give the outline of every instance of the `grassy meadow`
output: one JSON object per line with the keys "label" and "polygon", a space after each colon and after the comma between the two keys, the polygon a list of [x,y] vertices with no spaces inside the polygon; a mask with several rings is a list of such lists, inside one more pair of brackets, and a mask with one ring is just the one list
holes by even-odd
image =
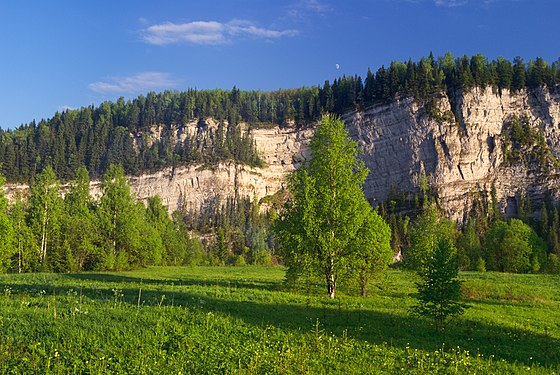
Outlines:
{"label": "grassy meadow", "polygon": [[99,374],[123,373],[146,374],[261,373],[310,374],[354,373],[397,374],[503,374],[517,373],[560,374],[560,276],[461,272],[465,302],[470,306],[462,317],[451,322],[443,333],[438,333],[430,321],[410,316],[408,310],[413,302],[415,275],[404,271],[390,271],[370,286],[368,298],[359,297],[357,286],[342,285],[335,300],[329,299],[320,280],[303,283],[296,289],[287,289],[282,283],[285,270],[281,268],[237,267],[153,267],[131,272],[107,273],[0,275],[0,373]]}

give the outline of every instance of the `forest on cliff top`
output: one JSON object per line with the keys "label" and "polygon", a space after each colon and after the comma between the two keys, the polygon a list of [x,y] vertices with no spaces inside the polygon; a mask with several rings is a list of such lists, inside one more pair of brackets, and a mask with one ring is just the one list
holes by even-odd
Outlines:
{"label": "forest on cliff top", "polygon": [[[545,87],[555,91],[560,81],[560,62],[549,63],[540,58],[526,62],[519,57],[510,62],[502,57],[492,61],[480,54],[455,58],[448,53],[437,58],[431,55],[418,61],[393,62],[387,67],[382,66],[374,73],[369,69],[364,79],[359,76],[344,76],[317,86],[280,90],[272,92],[242,91],[235,87],[230,90],[197,90],[152,92],[131,100],[123,99],[55,113],[52,118],[33,121],[12,130],[0,130],[0,172],[10,182],[33,182],[34,176],[50,165],[62,182],[74,179],[79,166],[85,166],[93,179],[99,179],[111,164],[121,164],[128,175],[137,175],[165,167],[201,163],[215,163],[225,159],[254,166],[262,165],[249,132],[251,128],[270,125],[291,126],[304,126],[315,123],[324,112],[342,114],[350,110],[363,108],[378,103],[388,103],[399,97],[411,97],[427,103],[436,99],[438,94],[447,94],[453,106],[457,94],[468,91],[475,87],[491,87],[498,93],[507,90],[514,92]],[[207,118],[216,119],[220,124],[207,140],[186,132],[184,124],[195,121],[198,128],[205,128]],[[152,129],[157,126],[161,132],[157,137],[152,134]],[[239,125],[242,121],[250,126],[243,131]],[[179,141],[178,132],[185,132]]]}

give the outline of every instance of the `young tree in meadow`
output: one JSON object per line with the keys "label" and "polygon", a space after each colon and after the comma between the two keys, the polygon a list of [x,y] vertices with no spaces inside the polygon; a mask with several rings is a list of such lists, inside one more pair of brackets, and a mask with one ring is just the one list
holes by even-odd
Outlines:
{"label": "young tree in meadow", "polygon": [[356,272],[362,297],[366,297],[366,290],[368,281],[384,270],[393,262],[393,251],[391,247],[391,230],[389,226],[377,212],[376,210],[372,210],[367,216],[362,226],[357,233],[351,246],[354,248],[354,254],[352,261],[352,265]]}
{"label": "young tree in meadow", "polygon": [[14,253],[17,251],[14,242],[14,231],[12,223],[8,215],[8,200],[4,194],[3,189],[4,182],[5,180],[3,176],[0,176],[0,272],[5,272],[10,266],[10,260]]}
{"label": "young tree in meadow", "polygon": [[93,199],[90,194],[89,190],[90,180],[88,172],[86,168],[82,166],[76,171],[76,178],[72,183],[69,193],[65,197],[65,207],[67,215],[67,219],[65,223],[65,234],[69,245],[79,270],[89,270],[96,269],[100,261],[99,256],[99,252],[97,244],[99,240],[98,235],[98,227],[93,209]]}
{"label": "young tree in meadow", "polygon": [[31,195],[29,201],[28,222],[36,238],[36,242],[39,248],[38,255],[38,261],[40,269],[45,270],[50,270],[48,258],[58,252],[61,238],[61,228],[63,211],[63,201],[60,195],[60,185],[51,166],[47,166],[41,173],[36,176],[34,184],[31,187]]}
{"label": "young tree in meadow", "polygon": [[432,254],[426,262],[423,268],[418,273],[423,281],[416,284],[418,289],[418,293],[416,297],[418,302],[412,309],[413,313],[433,319],[436,325],[437,331],[442,331],[447,321],[453,317],[460,315],[464,312],[465,306],[460,302],[461,296],[461,283],[458,279],[458,268],[456,252],[452,242],[448,239],[441,238],[437,243],[433,250]]}
{"label": "young tree in meadow", "polygon": [[311,158],[290,177],[289,188],[291,196],[275,225],[276,237],[283,252],[288,271],[288,277],[296,278],[303,274],[320,274],[326,282],[327,292],[331,298],[335,298],[337,279],[351,268],[359,250],[352,247],[371,214],[371,207],[365,199],[361,188],[367,174],[364,164],[357,159],[358,150],[356,142],[351,140],[341,120],[331,115],[326,114],[311,141]]}
{"label": "young tree in meadow", "polygon": [[139,210],[131,193],[130,188],[121,165],[111,165],[104,176],[102,184],[102,196],[99,203],[98,212],[98,217],[102,238],[102,242],[105,253],[104,260],[104,269],[117,270],[129,268],[133,265],[137,265],[140,261],[140,235],[139,231],[142,214]]}

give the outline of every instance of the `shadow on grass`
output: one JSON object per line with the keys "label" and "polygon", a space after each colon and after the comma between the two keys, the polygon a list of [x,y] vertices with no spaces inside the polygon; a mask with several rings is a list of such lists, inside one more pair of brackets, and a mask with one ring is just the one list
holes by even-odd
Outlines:
{"label": "shadow on grass", "polygon": [[148,285],[177,286],[198,286],[203,287],[214,286],[226,288],[252,289],[259,290],[276,291],[282,289],[281,283],[261,280],[257,281],[251,281],[239,280],[233,277],[229,279],[226,277],[221,280],[211,279],[213,280],[204,280],[193,278],[189,278],[181,277],[173,279],[155,279],[117,275],[113,274],[97,273],[81,273],[77,274],[68,274],[64,276],[80,280],[87,281],[104,282],[133,284],[140,285],[144,284]]}
{"label": "shadow on grass", "polygon": [[[435,331],[431,322],[404,314],[351,308],[339,300],[322,299],[314,296],[312,306],[302,295],[299,303],[278,303],[247,301],[236,301],[209,296],[203,293],[179,291],[164,287],[169,285],[165,281],[147,280],[113,275],[97,274],[86,274],[76,279],[124,283],[137,283],[139,286],[126,285],[122,290],[123,297],[115,297],[111,285],[97,287],[61,286],[53,290],[53,285],[3,283],[15,293],[30,294],[39,289],[44,289],[46,296],[58,295],[61,301],[78,289],[82,295],[95,300],[107,301],[116,300],[132,309],[137,305],[141,283],[161,284],[163,288],[159,290],[142,289],[141,300],[143,306],[172,305],[205,312],[221,313],[240,319],[248,324],[260,326],[272,326],[280,329],[312,333],[318,321],[320,329],[340,337],[344,335],[373,344],[387,344],[401,349],[406,346],[428,351],[437,351],[444,342],[446,347],[459,347],[474,354],[478,353],[487,358],[502,359],[511,363],[516,362],[531,366],[535,363],[556,368],[560,367],[560,340],[545,334],[539,334],[521,329],[516,329],[464,319],[460,319],[449,325],[444,334]],[[213,281],[206,283],[187,279],[182,285],[221,285]],[[251,288],[258,288],[252,284]]]}

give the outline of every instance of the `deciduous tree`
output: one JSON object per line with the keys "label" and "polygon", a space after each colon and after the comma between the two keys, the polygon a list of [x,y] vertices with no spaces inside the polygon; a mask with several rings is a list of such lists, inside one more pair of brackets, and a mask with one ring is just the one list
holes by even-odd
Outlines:
{"label": "deciduous tree", "polygon": [[327,292],[331,299],[335,297],[338,278],[352,268],[359,252],[355,246],[371,246],[372,238],[357,241],[357,236],[369,234],[373,231],[364,229],[372,215],[371,207],[365,199],[361,187],[367,175],[367,169],[357,157],[358,153],[356,142],[351,140],[342,120],[326,114],[311,141],[311,158],[291,176],[289,183],[291,197],[275,226],[278,241],[283,251],[288,270],[289,277],[297,277],[303,273],[322,275],[326,282]]}

